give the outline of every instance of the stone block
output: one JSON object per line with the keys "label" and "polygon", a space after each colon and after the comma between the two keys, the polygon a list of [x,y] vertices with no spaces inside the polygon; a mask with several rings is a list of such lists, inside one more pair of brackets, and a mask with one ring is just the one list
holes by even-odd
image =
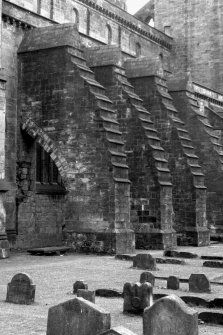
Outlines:
{"label": "stone block", "polygon": [[125,283],[124,287],[123,292],[124,297],[123,312],[137,313],[141,313],[145,308],[152,305],[153,301],[153,288],[151,284],[147,282],[141,284],[139,283],[133,284],[129,283]]}
{"label": "stone block", "polygon": [[165,250],[164,252],[164,256],[167,257],[184,258],[190,259],[193,258],[198,258],[198,255],[190,252],[184,252],[172,250]]}
{"label": "stone block", "polygon": [[111,298],[112,297],[122,297],[123,295],[122,293],[116,290],[112,289],[97,289],[95,292],[96,296]]}
{"label": "stone block", "polygon": [[153,287],[155,283],[155,276],[150,272],[146,271],[146,272],[141,273],[140,278],[140,282],[141,284],[145,282],[149,282]]}
{"label": "stone block", "polygon": [[95,291],[91,291],[83,289],[79,289],[77,292],[77,297],[80,297],[93,303],[95,303]]}
{"label": "stone block", "polygon": [[99,335],[136,335],[136,334],[129,330],[121,326],[117,326],[119,327],[115,327],[104,332]]}
{"label": "stone block", "polygon": [[190,278],[189,279],[189,291],[199,293],[209,293],[211,292],[210,283],[207,277],[203,274],[191,274]]}
{"label": "stone block", "polygon": [[174,276],[170,276],[167,280],[167,289],[176,290],[178,290],[180,286],[180,281],[178,277]]}
{"label": "stone block", "polygon": [[29,305],[33,303],[34,303],[35,295],[35,291],[36,287],[33,283],[31,278],[25,273],[17,273],[12,279],[10,283],[8,283],[6,301],[10,303],[19,304],[24,304]]}
{"label": "stone block", "polygon": [[223,262],[217,261],[205,261],[204,263],[203,261],[203,265],[204,267],[219,268],[223,268]]}
{"label": "stone block", "polygon": [[143,269],[153,270],[157,270],[156,265],[156,259],[154,258],[149,254],[137,254],[133,259],[133,267],[135,267]]}
{"label": "stone block", "polygon": [[198,316],[197,312],[190,308],[178,297],[174,295],[170,295],[172,296],[165,297],[155,302],[153,306],[145,309],[143,316],[143,335],[148,335],[198,335]]}
{"label": "stone block", "polygon": [[111,321],[110,314],[101,308],[94,304],[82,298],[76,298],[50,308],[48,313],[47,330],[46,335],[97,335],[111,328],[110,327]]}
{"label": "stone block", "polygon": [[73,285],[73,294],[77,294],[77,291],[81,289],[82,290],[88,290],[88,286],[87,283],[83,282],[85,281],[79,280],[81,281],[76,281]]}

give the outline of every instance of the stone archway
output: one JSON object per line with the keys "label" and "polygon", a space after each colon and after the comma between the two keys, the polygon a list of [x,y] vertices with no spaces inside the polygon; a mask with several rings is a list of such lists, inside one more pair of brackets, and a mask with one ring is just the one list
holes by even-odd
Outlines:
{"label": "stone archway", "polygon": [[53,141],[45,131],[41,128],[30,118],[25,118],[27,119],[23,119],[21,125],[23,130],[29,134],[32,138],[36,140],[36,142],[40,144],[47,153],[49,153],[52,159],[57,167],[60,174],[63,180],[63,184],[65,185],[66,189],[69,189],[69,182],[67,174],[68,174],[68,164],[66,160],[63,156],[59,149],[56,146]]}

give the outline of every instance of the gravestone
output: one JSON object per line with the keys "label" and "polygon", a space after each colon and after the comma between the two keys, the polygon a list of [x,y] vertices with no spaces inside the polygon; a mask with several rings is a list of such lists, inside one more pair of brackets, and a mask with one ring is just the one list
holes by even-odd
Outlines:
{"label": "gravestone", "polygon": [[123,292],[124,297],[123,312],[136,313],[140,313],[147,307],[152,305],[153,301],[153,288],[151,284],[147,282],[141,284],[139,283],[133,284],[129,283],[125,283],[124,287]]}
{"label": "gravestone", "polygon": [[48,312],[47,331],[46,335],[96,335],[100,334],[104,331],[110,329],[111,320],[110,313],[107,312],[100,307],[82,298],[75,298],[50,308]]}
{"label": "gravestone", "polygon": [[136,335],[136,334],[129,330],[121,326],[117,326],[119,327],[115,327],[108,330],[100,334],[101,335]]}
{"label": "gravestone", "polygon": [[93,303],[95,303],[95,291],[92,291],[80,289],[77,292],[77,297],[80,297]]}
{"label": "gravestone", "polygon": [[12,279],[10,283],[8,283],[7,290],[6,302],[8,302],[16,304],[24,304],[29,305],[33,303],[34,303],[35,295],[35,290],[36,286],[33,283],[30,277],[25,273],[17,273]]}
{"label": "gravestone", "polygon": [[98,289],[95,291],[95,295],[97,296],[109,298],[116,297],[122,297],[123,295],[123,293],[118,291],[114,289]]}
{"label": "gravestone", "polygon": [[88,290],[88,286],[84,281],[80,280],[81,281],[76,281],[73,285],[73,294],[77,294],[77,292],[79,289]]}
{"label": "gravestone", "polygon": [[209,293],[211,292],[210,283],[207,277],[203,274],[191,274],[190,278],[189,279],[189,291],[199,293]]}
{"label": "gravestone", "polygon": [[178,277],[174,276],[169,276],[169,278],[167,280],[167,289],[176,290],[178,290],[180,286],[180,282]]}
{"label": "gravestone", "polygon": [[187,306],[180,298],[174,295],[173,295],[160,299],[154,303],[151,307],[145,309],[143,316],[143,334],[146,335],[198,335],[198,313],[192,309]]}
{"label": "gravestone", "polygon": [[156,259],[151,256],[153,255],[147,254],[137,254],[133,259],[133,267],[136,267],[142,269],[152,270],[156,270]]}
{"label": "gravestone", "polygon": [[145,282],[149,282],[153,287],[155,283],[155,276],[150,272],[146,271],[146,272],[141,273],[140,278],[140,282],[141,284]]}

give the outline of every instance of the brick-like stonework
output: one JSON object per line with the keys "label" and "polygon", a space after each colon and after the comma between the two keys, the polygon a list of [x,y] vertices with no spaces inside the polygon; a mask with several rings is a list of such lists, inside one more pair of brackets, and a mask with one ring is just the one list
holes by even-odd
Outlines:
{"label": "brick-like stonework", "polygon": [[106,87],[108,95],[116,106],[118,114],[117,115],[125,140],[125,148],[127,155],[127,159],[130,170],[131,188],[131,219],[136,235],[136,247],[150,249],[173,247],[176,245],[176,234],[173,227],[172,188],[171,177],[165,157],[165,153],[151,118],[151,114],[143,106],[142,100],[135,92],[133,87],[128,80],[123,67],[121,66],[123,62],[122,55],[119,48],[111,46],[112,47],[104,47],[88,49],[85,53],[89,63],[94,70],[97,80]]}

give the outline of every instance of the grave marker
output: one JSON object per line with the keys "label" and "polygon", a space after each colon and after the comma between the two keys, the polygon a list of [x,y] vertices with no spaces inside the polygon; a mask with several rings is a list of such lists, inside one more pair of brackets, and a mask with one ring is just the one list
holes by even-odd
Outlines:
{"label": "grave marker", "polygon": [[153,288],[151,284],[147,282],[141,284],[139,283],[133,284],[129,283],[125,283],[123,291],[124,297],[123,312],[140,313],[147,307],[152,305],[153,301]]}
{"label": "grave marker", "polygon": [[133,259],[133,267],[141,268],[142,269],[152,270],[156,270],[156,259],[151,256],[153,255],[147,254],[137,254]]}
{"label": "grave marker", "polygon": [[107,312],[100,307],[82,298],[75,298],[50,308],[48,313],[47,330],[46,335],[98,335],[107,330],[110,329],[111,320],[110,313]]}
{"label": "grave marker", "polygon": [[167,280],[167,289],[176,290],[178,290],[180,286],[180,282],[178,277],[174,276],[169,276],[169,278]]}
{"label": "grave marker", "polygon": [[76,281],[73,285],[73,294],[77,294],[77,292],[79,289],[88,290],[88,286],[84,281],[80,280],[81,281]]}
{"label": "grave marker", "polygon": [[93,303],[95,303],[95,291],[92,291],[80,289],[77,292],[77,297],[80,297]]}
{"label": "grave marker", "polygon": [[25,304],[29,305],[33,303],[34,303],[35,295],[35,288],[36,288],[28,274],[24,273],[17,273],[12,279],[10,283],[8,283],[6,301],[11,303],[18,304]]}
{"label": "grave marker", "polygon": [[211,292],[210,283],[207,277],[203,274],[191,274],[190,278],[189,279],[189,291],[199,293],[209,293]]}
{"label": "grave marker", "polygon": [[146,271],[146,272],[141,273],[140,278],[140,282],[141,284],[145,282],[149,282],[153,287],[155,283],[155,276],[150,272]]}
{"label": "grave marker", "polygon": [[177,296],[172,295],[167,297],[160,299],[154,303],[154,305],[150,307],[145,309],[143,316],[143,334],[146,335],[198,335],[198,313],[192,309],[186,306],[186,304]]}

